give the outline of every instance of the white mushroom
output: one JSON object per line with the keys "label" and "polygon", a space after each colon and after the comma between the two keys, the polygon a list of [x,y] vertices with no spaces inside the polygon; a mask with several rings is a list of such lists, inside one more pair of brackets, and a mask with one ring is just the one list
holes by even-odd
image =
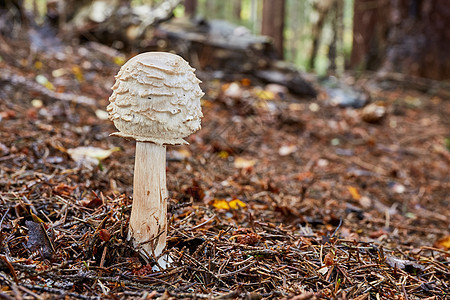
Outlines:
{"label": "white mushroom", "polygon": [[136,150],[133,191],[133,201],[128,238],[132,240],[134,246],[139,249],[145,258],[159,257],[166,246],[167,222],[167,203],[168,193],[166,185],[166,144],[188,144],[183,138],[200,129],[202,116],[200,100],[204,94],[199,87],[200,80],[196,78],[194,71],[184,59],[176,55],[163,52],[148,52],[136,56],[123,65],[116,77],[116,82],[112,88],[113,93],[109,99],[110,103],[107,108],[110,118],[119,132],[113,133],[113,135],[136,140]]}

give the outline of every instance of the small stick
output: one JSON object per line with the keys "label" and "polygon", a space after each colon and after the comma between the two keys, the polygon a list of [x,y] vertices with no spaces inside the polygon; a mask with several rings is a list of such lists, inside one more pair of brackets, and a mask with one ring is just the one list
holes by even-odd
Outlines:
{"label": "small stick", "polygon": [[16,272],[13,266],[10,261],[9,261],[5,255],[0,255],[0,257],[4,262],[10,271],[13,276],[15,282],[18,283],[17,273]]}

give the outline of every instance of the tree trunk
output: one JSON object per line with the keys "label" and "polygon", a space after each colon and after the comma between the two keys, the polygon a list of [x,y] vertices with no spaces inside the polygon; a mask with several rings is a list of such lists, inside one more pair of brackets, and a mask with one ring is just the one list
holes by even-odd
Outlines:
{"label": "tree trunk", "polygon": [[284,46],[284,42],[283,33],[284,29],[285,7],[285,0],[263,0],[263,10],[261,31],[262,35],[270,36],[273,40],[274,46],[278,54],[279,58],[283,58]]}
{"label": "tree trunk", "polygon": [[194,18],[196,14],[197,8],[197,0],[186,0],[184,1],[185,15],[190,18]]}
{"label": "tree trunk", "polygon": [[314,7],[318,14],[318,18],[316,22],[312,26],[312,35],[313,39],[312,44],[312,48],[309,61],[309,69],[314,69],[315,63],[319,48],[319,44],[321,39],[322,33],[326,18],[335,0],[321,0],[315,4]]}
{"label": "tree trunk", "polygon": [[242,4],[241,0],[234,0],[232,4],[233,19],[238,22],[242,21],[241,20],[241,16]]}
{"label": "tree trunk", "polygon": [[375,70],[380,67],[385,53],[386,48],[387,34],[389,26],[389,1],[383,0],[379,1],[367,0],[355,0],[354,5],[353,34],[353,43],[350,61],[350,67],[354,69],[367,70]]}
{"label": "tree trunk", "polygon": [[355,0],[354,13],[354,33],[353,48],[351,58],[351,67],[357,69],[382,70],[388,72],[396,72],[435,79],[450,79],[450,36],[448,28],[450,28],[450,12],[448,0],[401,0],[389,1]]}
{"label": "tree trunk", "polygon": [[397,16],[397,19],[392,20],[392,29],[390,33],[386,55],[386,60],[383,67],[384,70],[390,72],[398,72],[410,75],[425,77],[435,79],[450,79],[450,8],[448,0],[429,0],[425,1],[419,0],[396,0],[391,5],[392,16]]}

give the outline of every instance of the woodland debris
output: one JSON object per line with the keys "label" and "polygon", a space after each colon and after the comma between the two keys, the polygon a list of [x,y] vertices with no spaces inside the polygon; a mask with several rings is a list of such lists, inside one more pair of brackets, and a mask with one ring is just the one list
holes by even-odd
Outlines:
{"label": "woodland debris", "polygon": [[249,30],[241,26],[237,26],[222,20],[204,20],[194,21],[186,19],[177,19],[172,21],[160,24],[155,32],[155,38],[166,43],[163,49],[168,50],[173,49],[192,63],[194,67],[203,72],[210,72],[226,79],[240,79],[244,76],[251,76],[265,83],[273,83],[285,86],[292,93],[297,95],[315,97],[317,93],[311,83],[296,69],[289,64],[275,59],[276,53],[268,37],[252,35]]}

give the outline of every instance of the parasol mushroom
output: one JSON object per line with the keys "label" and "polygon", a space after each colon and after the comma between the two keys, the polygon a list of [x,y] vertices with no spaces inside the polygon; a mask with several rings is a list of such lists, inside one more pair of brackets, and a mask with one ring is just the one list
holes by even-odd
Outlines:
{"label": "parasol mushroom", "polygon": [[200,129],[202,116],[200,100],[204,94],[199,86],[200,80],[196,78],[194,71],[184,59],[177,55],[163,52],[147,52],[134,57],[123,65],[117,75],[108,107],[109,117],[119,131],[111,134],[136,141],[136,149],[133,190],[133,201],[128,234],[128,238],[146,259],[160,257],[166,245],[167,225],[167,203],[168,193],[166,185],[166,145],[188,144],[183,138]]}

